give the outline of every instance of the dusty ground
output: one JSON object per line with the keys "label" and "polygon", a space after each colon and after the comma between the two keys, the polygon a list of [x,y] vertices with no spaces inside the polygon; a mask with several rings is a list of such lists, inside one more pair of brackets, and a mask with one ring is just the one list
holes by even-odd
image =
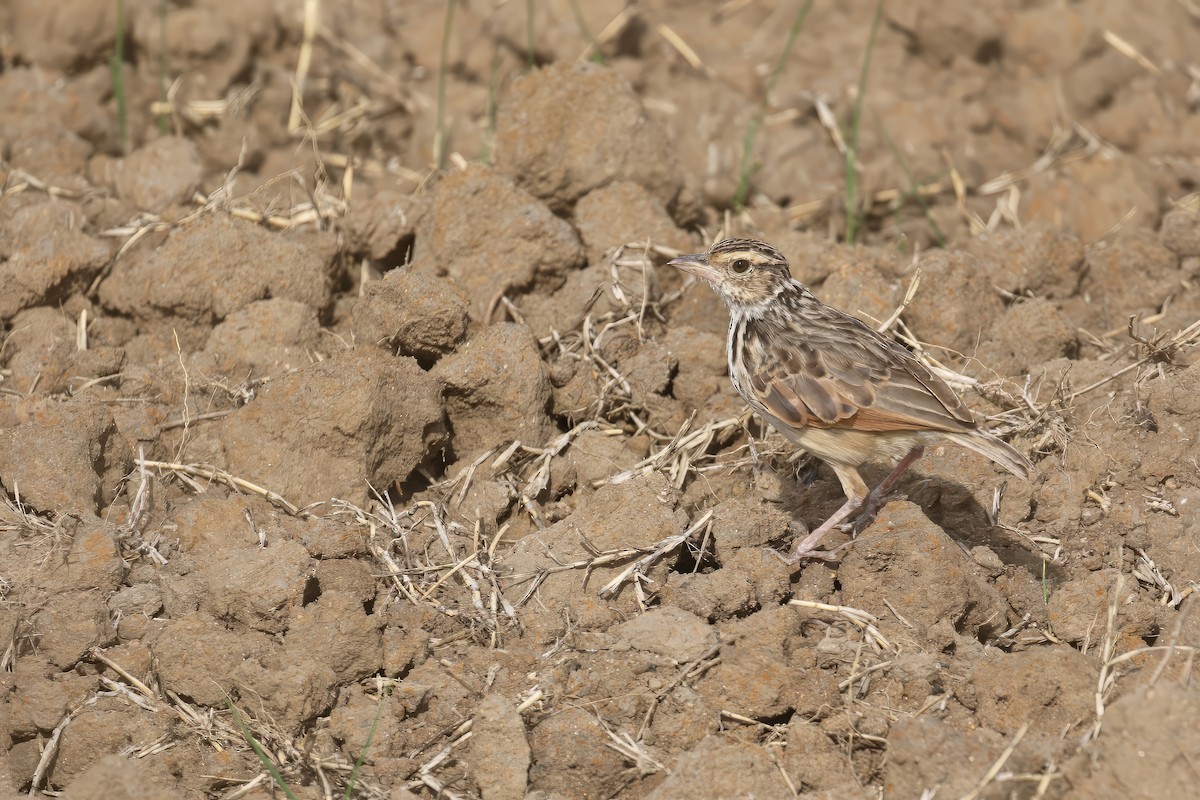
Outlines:
{"label": "dusty ground", "polygon": [[[865,244],[848,245],[842,155],[874,5],[817,3],[775,88],[756,144],[749,210],[731,213],[745,133],[799,2],[471,2],[457,6],[447,54],[445,171],[434,175],[443,2],[323,2],[306,35],[302,4],[264,1],[126,2],[124,143],[108,61],[114,50],[115,4],[93,0],[15,0],[0,12],[0,795],[59,790],[65,798],[278,797],[264,763],[273,764],[296,796],[515,798],[838,797],[1183,797],[1194,791],[1200,759],[1200,700],[1192,674],[1200,614],[1188,614],[1200,572],[1200,368],[1193,345],[1200,334],[1200,11],[1176,0],[890,4],[877,34],[858,147]],[[838,483],[745,415],[724,374],[724,313],[712,293],[662,266],[673,252],[699,250],[719,231],[770,239],[825,301],[891,326],[1039,466],[1034,481],[1015,481],[970,452],[932,452],[839,563],[790,568],[762,556],[841,504]]]}

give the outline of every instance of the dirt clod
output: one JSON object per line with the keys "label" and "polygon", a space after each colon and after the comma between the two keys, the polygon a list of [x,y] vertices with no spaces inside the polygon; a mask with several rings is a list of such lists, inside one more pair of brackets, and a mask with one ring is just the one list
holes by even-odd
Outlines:
{"label": "dirt clod", "polygon": [[531,758],[530,746],[527,741],[524,723],[514,704],[502,695],[492,694],[482,700],[475,715],[471,750],[473,773],[480,786],[480,790],[484,800],[520,800],[525,797]]}
{"label": "dirt clod", "polygon": [[977,694],[979,720],[992,729],[1010,735],[1027,724],[1031,733],[1053,739],[1086,717],[1094,701],[1094,690],[1097,672],[1093,664],[1070,647],[1008,654],[995,653],[981,660],[974,670],[974,682]]}
{"label": "dirt clod", "polygon": [[1164,215],[1160,230],[1160,239],[1164,245],[1181,257],[1194,256],[1200,256],[1200,212],[1183,209],[1175,209]]}
{"label": "dirt clod", "polygon": [[212,325],[252,302],[270,297],[281,297],[301,302],[320,311],[328,305],[330,294],[329,258],[310,237],[283,237],[226,215],[209,214],[173,232],[161,247],[148,253],[134,253],[117,261],[110,278],[102,284],[101,294],[110,308],[138,319],[161,316],[182,318],[186,322]]}
{"label": "dirt clod", "polygon": [[164,626],[149,643],[158,665],[157,674],[165,688],[208,706],[223,706],[227,704],[226,690],[234,685],[234,676],[244,661],[261,661],[275,648],[264,634],[234,633],[206,614],[195,613],[178,618]]}
{"label": "dirt clod", "polygon": [[471,302],[472,319],[485,323],[491,322],[505,293],[520,293],[560,286],[567,272],[581,261],[583,252],[577,234],[566,221],[554,215],[542,202],[514,184],[509,178],[487,167],[477,165],[446,176],[431,189],[428,206],[419,219],[412,267],[450,277],[463,288]]}
{"label": "dirt clod", "polygon": [[[986,769],[1002,753],[1004,740],[999,734],[987,728],[960,730],[936,718],[900,719],[892,729],[891,736],[897,743],[886,769],[886,781],[897,794],[906,796],[920,787],[938,785],[946,788],[956,796],[964,796],[978,785]],[[971,769],[959,769],[951,765],[970,765]]]}
{"label": "dirt clod", "polygon": [[453,444],[459,455],[468,456],[513,440],[520,440],[531,446],[540,446],[551,432],[546,410],[550,395],[550,380],[534,341],[525,327],[509,323],[500,323],[492,326],[475,336],[456,352],[438,363],[432,374],[443,383],[447,414],[453,431]]}
{"label": "dirt clod", "polygon": [[329,343],[321,338],[318,315],[310,305],[282,298],[274,298],[253,302],[234,312],[213,328],[205,346],[205,352],[213,361],[210,368],[215,375],[242,375],[249,372],[257,376],[277,375],[309,364]]}
{"label": "dirt clod", "polygon": [[[336,497],[351,498],[364,497],[367,485],[383,487],[408,477],[432,449],[444,443],[444,427],[436,382],[411,359],[393,358],[371,351],[352,351],[307,367],[264,387],[257,401],[225,420],[219,430],[229,470],[272,487],[286,498],[303,505]],[[314,474],[301,454],[321,453],[322,473]]]}
{"label": "dirt clod", "polygon": [[172,206],[189,200],[198,186],[204,170],[195,146],[190,140],[174,137],[165,137],[154,140],[119,163],[115,168],[114,183],[118,195],[139,210],[160,215]]}
{"label": "dirt clod", "polygon": [[378,671],[383,660],[381,631],[383,624],[380,619],[367,613],[361,601],[347,593],[335,590],[324,593],[315,603],[297,611],[287,633],[289,651],[307,653],[315,662],[331,666],[340,680],[357,680]]}
{"label": "dirt clod", "polygon": [[235,627],[245,626],[268,633],[281,633],[289,628],[289,618],[302,604],[307,583],[313,576],[314,566],[308,552],[299,543],[284,541],[267,548],[244,548],[204,564],[197,573],[208,582],[208,590],[201,604],[201,609]]}
{"label": "dirt clod", "polygon": [[6,288],[0,294],[0,320],[9,320],[20,310],[43,304],[54,304],[83,288],[98,274],[110,257],[110,249],[107,244],[80,231],[84,216],[78,206],[70,202],[54,201],[50,202],[17,203],[12,210],[0,210],[0,284]]}
{"label": "dirt clod", "polygon": [[980,576],[978,566],[953,540],[923,515],[919,508],[909,502],[893,502],[880,512],[871,535],[860,538],[847,555],[839,572],[844,601],[852,606],[865,608],[882,617],[892,616],[885,599],[916,635],[930,638],[930,643],[939,648],[953,644],[953,634],[957,632],[985,638],[1003,630],[1007,624],[1007,609],[1002,599],[992,586]]}
{"label": "dirt clod", "polygon": [[550,716],[538,723],[530,732],[529,743],[532,756],[529,778],[530,788],[559,792],[586,800],[595,800],[610,795],[624,784],[625,763],[620,754],[608,746],[610,740],[599,720],[582,709],[569,709],[559,714]]}
{"label": "dirt clod", "polygon": [[632,647],[668,657],[678,662],[693,661],[705,655],[717,642],[717,636],[701,619],[679,608],[664,606],[642,615],[619,626],[615,632]]}
{"label": "dirt clod", "polygon": [[1180,759],[1195,759],[1195,738],[1190,735],[1196,725],[1197,703],[1193,692],[1179,686],[1168,684],[1153,688],[1140,688],[1113,703],[1105,717],[1104,735],[1098,739],[1096,751],[1078,754],[1065,768],[1072,790],[1083,796],[1120,796],[1138,799],[1191,792],[1191,781],[1170,766]]}
{"label": "dirt clod", "polygon": [[[466,800],[709,797],[1068,799],[1190,796],[1199,751],[1192,657],[1200,642],[1196,508],[1200,507],[1200,143],[1194,1],[906,3],[815,3],[786,51],[800,5],[776,0],[282,3],[277,0],[178,2],[112,2],[0,2],[0,798],[335,797]],[[812,293],[893,339],[962,396],[978,421],[1035,462],[1028,479],[1010,475],[971,449],[930,444],[870,523],[826,535],[830,560],[777,558],[845,501],[838,479],[749,409],[728,377],[729,314],[716,291],[666,262],[721,238],[759,238],[777,247]],[[854,374],[848,350],[822,354],[832,376]],[[869,462],[862,477],[876,486],[890,466]]]}
{"label": "dirt clod", "polygon": [[381,280],[368,283],[353,312],[353,330],[357,340],[367,344],[381,344],[400,355],[413,357],[424,363],[430,363],[453,349],[466,338],[469,321],[467,301],[451,281],[438,279],[423,272],[407,268],[389,271]]}
{"label": "dirt clod", "polygon": [[787,795],[790,790],[766,749],[758,746],[734,741],[724,741],[718,737],[711,737],[679,759],[671,773],[648,797],[657,800],[687,796],[724,796],[741,794],[766,797]]}
{"label": "dirt clod", "polygon": [[558,211],[567,208],[588,192],[620,179],[638,182],[668,208],[676,199],[682,186],[668,138],[646,114],[641,101],[620,74],[588,64],[559,64],[535,71],[515,82],[510,96],[496,116],[497,165],[520,185]]}
{"label": "dirt clod", "polygon": [[919,292],[910,307],[910,315],[914,323],[923,329],[937,332],[938,339],[946,346],[969,352],[981,332],[1003,312],[1002,300],[993,292],[981,293],[972,289],[980,272],[979,265],[973,257],[964,252],[939,251],[922,260],[922,285],[929,290]]}
{"label": "dirt clod", "polygon": [[652,195],[640,184],[629,181],[618,181],[593,190],[579,200],[574,209],[574,220],[586,249],[588,263],[599,263],[605,254],[617,244],[629,242],[646,241],[685,251],[692,245],[691,239],[675,225],[660,199]]}
{"label": "dirt clod", "polygon": [[[976,355],[978,361],[1003,376],[1016,376],[1029,374],[1036,366],[1074,352],[1076,348],[1076,333],[1071,328],[1066,317],[1049,300],[1035,299],[1018,303],[996,319],[984,336]],[[1040,329],[1039,336],[1033,339],[1026,333],[1032,326]]]}
{"label": "dirt clod", "polygon": [[84,397],[64,402],[53,400],[33,401],[19,410],[19,424],[0,432],[0,481],[10,493],[19,494],[32,508],[48,511],[58,509],[88,515],[100,514],[113,498],[119,483],[131,465],[130,454],[120,439],[115,423],[104,405]]}

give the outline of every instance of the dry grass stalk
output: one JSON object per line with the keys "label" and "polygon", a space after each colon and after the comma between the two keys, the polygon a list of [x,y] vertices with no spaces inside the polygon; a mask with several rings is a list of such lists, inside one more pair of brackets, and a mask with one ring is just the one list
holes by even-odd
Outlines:
{"label": "dry grass stalk", "polygon": [[[849,677],[839,682],[838,688],[843,691],[848,691],[851,686],[857,681],[864,679],[873,673],[884,670],[890,667],[894,664],[894,660],[883,661],[870,666],[862,670],[858,670],[858,663],[859,659],[858,654],[861,650],[861,645],[856,653],[856,657],[851,669],[851,673]],[[860,697],[866,695],[865,680],[863,687],[856,693]]]}
{"label": "dry grass stalk", "polygon": [[1049,143],[1041,155],[1029,167],[1003,174],[981,185],[977,192],[982,195],[991,195],[1006,191],[1015,184],[1023,182],[1037,174],[1081,159],[1099,155],[1109,158],[1115,157],[1119,152],[1076,122],[1068,126],[1056,128]]}
{"label": "dry grass stalk", "polygon": [[88,196],[88,192],[52,185],[20,169],[14,169],[9,172],[4,187],[0,188],[0,199],[11,194],[17,194],[32,189],[42,192],[52,197],[60,197],[68,199],[78,199]]}
{"label": "dry grass stalk", "polygon": [[[517,609],[503,594],[493,562],[495,547],[504,527],[487,547],[477,529],[471,540],[473,549],[462,556],[450,537],[465,538],[462,526],[446,520],[447,512],[444,504],[426,500],[418,501],[398,512],[388,499],[376,493],[376,501],[370,511],[341,500],[333,502],[334,514],[350,514],[361,524],[368,526],[370,549],[399,596],[415,604],[430,606],[450,618],[460,618],[487,631],[493,647],[498,645],[501,628],[500,614],[511,624],[517,624]],[[450,560],[443,564],[430,563],[426,552],[419,555],[410,547],[410,536],[421,530],[432,530]],[[470,593],[470,608],[455,608],[439,596],[455,576]],[[381,529],[392,534],[385,542],[379,535]]]}
{"label": "dry grass stalk", "polygon": [[19,484],[13,484],[13,497],[9,498],[7,493],[0,493],[0,532],[17,532],[25,536],[50,537],[58,527],[56,522],[41,516],[28,508],[21,502]]}
{"label": "dry grass stalk", "polygon": [[[1117,676],[1112,667],[1118,662],[1113,659],[1118,630],[1116,625],[1118,610],[1123,592],[1125,579],[1123,574],[1118,574],[1115,585],[1111,588],[1107,608],[1105,633],[1100,647],[1101,667],[1097,680],[1095,695],[1095,708],[1096,718],[1080,741],[1081,747],[1086,745],[1097,737],[1101,731],[1107,700],[1114,688]],[[1082,649],[1086,653],[1087,646],[1085,642]]]}
{"label": "dry grass stalk", "polygon": [[677,51],[692,68],[710,77],[715,77],[716,73],[704,63],[692,47],[676,32],[666,24],[659,24],[655,26],[655,31],[673,48]]}
{"label": "dry grass stalk", "polygon": [[630,2],[608,22],[594,38],[585,47],[576,60],[580,62],[588,60],[598,51],[598,47],[618,38],[635,15],[634,3]]}
{"label": "dry grass stalk", "polygon": [[1025,723],[1021,726],[1005,749],[984,775],[977,786],[970,792],[963,796],[962,800],[976,800],[981,797],[988,786],[999,774],[1004,766],[1028,731],[1029,724]]}
{"label": "dry grass stalk", "polygon": [[[1159,601],[1160,606],[1169,606],[1176,609],[1187,595],[1175,588],[1163,575],[1159,568],[1140,546],[1138,550],[1138,561],[1133,568],[1133,576],[1141,583],[1158,590],[1160,594]],[[1175,511],[1175,516],[1179,516],[1173,505],[1169,507],[1170,511]]]}
{"label": "dry grass stalk", "polygon": [[792,599],[787,605],[834,613],[839,615],[863,631],[867,642],[876,652],[892,651],[899,652],[882,634],[878,628],[880,621],[875,617],[866,611],[852,607],[833,605],[806,600]]}
{"label": "dry grass stalk", "polygon": [[967,204],[967,192],[965,183],[958,169],[948,148],[943,147],[940,152],[943,160],[947,167],[955,199],[955,204],[959,214],[967,221],[971,237],[977,236],[987,230],[987,226],[975,211],[969,208]]}
{"label": "dry grass stalk", "polygon": [[304,0],[302,39],[293,80],[292,100],[289,112],[288,125],[288,132],[294,134],[301,130],[302,98],[309,69],[311,65],[314,41],[318,24],[319,0]]}
{"label": "dry grass stalk", "polygon": [[661,471],[671,479],[673,485],[682,486],[689,472],[702,460],[708,458],[707,451],[717,433],[742,427],[746,417],[733,417],[711,422],[694,431],[689,430],[695,418],[694,413],[665,447],[626,470],[605,478],[593,481],[593,487],[620,484],[655,471]]}
{"label": "dry grass stalk", "polygon": [[97,697],[93,696],[83,703],[69,711],[53,730],[44,744],[40,757],[31,779],[29,797],[37,797],[38,790],[57,754],[62,733],[72,720],[88,706],[96,702]]}
{"label": "dry grass stalk", "polygon": [[1104,41],[1123,55],[1131,59],[1152,75],[1160,79],[1163,75],[1162,70],[1129,42],[1111,30],[1105,29],[1103,33]]}
{"label": "dry grass stalk", "polygon": [[662,539],[647,553],[630,564],[599,591],[600,596],[608,598],[614,596],[619,588],[628,580],[634,579],[635,591],[639,591],[639,599],[641,601],[640,591],[643,581],[650,581],[645,574],[646,569],[667,553],[678,547],[690,538],[698,531],[707,527],[711,521],[714,512],[710,509],[682,533]]}
{"label": "dry grass stalk", "polygon": [[[451,741],[422,764],[416,771],[416,776],[404,786],[411,790],[423,785],[447,797],[461,797],[449,792],[442,783],[433,776],[433,770],[450,757],[454,749],[461,746],[473,736],[473,719],[468,719],[459,725],[441,733],[416,751],[410,753],[409,757],[414,758],[427,747],[444,735],[448,735]],[[516,706],[517,713],[523,713],[539,703],[544,697],[543,691],[536,687]]]}
{"label": "dry grass stalk", "polygon": [[720,662],[719,652],[723,648],[735,644],[738,638],[736,635],[713,645],[697,658],[683,666],[672,680],[656,693],[647,709],[635,740],[641,741],[649,728],[656,711],[662,700],[666,697],[685,681],[698,678]]}
{"label": "dry grass stalk", "polygon": [[290,515],[301,517],[312,516],[308,508],[301,509],[274,492],[244,479],[234,476],[219,468],[210,465],[155,461],[139,457],[134,463],[140,468],[148,468],[171,473],[180,479],[194,491],[202,494],[206,488],[192,478],[202,478],[209,481],[223,484],[236,491],[248,491],[261,496]]}
{"label": "dry grass stalk", "polygon": [[127,518],[117,529],[117,539],[126,549],[149,558],[160,566],[168,564],[167,560],[157,548],[157,536],[154,541],[146,540],[142,529],[150,501],[151,483],[145,460],[144,445],[139,445],[139,457],[137,461],[138,473],[138,485],[131,500]]}
{"label": "dry grass stalk", "polygon": [[1185,624],[1197,603],[1194,599],[1182,608],[1175,621],[1161,660],[1148,681],[1148,686],[1154,687],[1164,672],[1173,655],[1179,652],[1184,652],[1187,656],[1186,663],[1181,671],[1182,679],[1180,683],[1186,685],[1190,683],[1192,669],[1197,648],[1179,644]]}
{"label": "dry grass stalk", "polygon": [[597,716],[597,720],[610,740],[604,744],[618,753],[632,765],[631,770],[639,777],[644,777],[665,770],[665,766],[651,755],[645,744],[631,737],[628,732],[614,733],[601,717]]}

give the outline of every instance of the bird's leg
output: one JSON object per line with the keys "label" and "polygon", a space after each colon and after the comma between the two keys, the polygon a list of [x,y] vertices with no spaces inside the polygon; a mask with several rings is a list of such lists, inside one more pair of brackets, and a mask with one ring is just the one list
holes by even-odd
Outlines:
{"label": "bird's leg", "polygon": [[829,519],[794,545],[790,553],[786,555],[771,551],[787,564],[794,564],[806,558],[836,560],[838,551],[849,544],[843,545],[829,551],[819,551],[812,549],[825,535],[862,509],[850,527],[855,536],[868,526],[886,503],[888,496],[901,476],[923,455],[923,447],[918,446],[913,448],[898,462],[893,470],[869,493],[857,470],[851,467],[832,465],[841,482],[848,499]]}
{"label": "bird's leg", "polygon": [[771,551],[787,564],[794,564],[803,559],[812,558],[827,560],[836,560],[839,547],[829,551],[819,551],[812,549],[825,535],[839,526],[847,519],[853,516],[869,496],[866,484],[854,467],[833,464],[833,466],[848,500],[836,512],[817,528],[794,545],[790,553],[786,555]]}
{"label": "bird's leg", "polygon": [[788,564],[794,564],[805,558],[813,558],[825,560],[835,560],[840,547],[830,551],[819,551],[812,549],[825,535],[838,526],[846,519],[853,515],[863,502],[863,497],[855,497],[847,500],[845,504],[816,529],[794,545],[790,553],[786,555],[777,552],[778,557]]}
{"label": "bird's leg", "polygon": [[887,502],[888,496],[898,480],[923,454],[923,447],[917,446],[909,451],[896,465],[894,469],[870,492],[862,506],[862,511],[853,524],[852,532],[856,535],[867,527]]}

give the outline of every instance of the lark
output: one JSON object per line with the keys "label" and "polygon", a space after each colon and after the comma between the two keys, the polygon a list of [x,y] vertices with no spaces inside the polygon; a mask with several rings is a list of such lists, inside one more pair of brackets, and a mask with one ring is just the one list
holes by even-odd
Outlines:
{"label": "lark", "polygon": [[[830,465],[841,483],[847,501],[827,520],[795,544],[786,561],[792,564],[806,558],[833,558],[831,552],[813,548],[828,533],[858,514],[856,530],[869,523],[903,473],[934,443],[951,442],[984,455],[1016,476],[1028,479],[1034,468],[1028,457],[980,427],[980,422],[951,388],[917,360],[909,350],[846,313],[820,302],[806,286],[792,277],[786,257],[768,243],[749,239],[728,239],[714,243],[707,252],[675,258],[669,264],[710,283],[731,313],[727,349],[729,372],[734,388],[756,412],[794,444]],[[896,463],[894,469],[870,492],[858,470],[870,462]]]}

